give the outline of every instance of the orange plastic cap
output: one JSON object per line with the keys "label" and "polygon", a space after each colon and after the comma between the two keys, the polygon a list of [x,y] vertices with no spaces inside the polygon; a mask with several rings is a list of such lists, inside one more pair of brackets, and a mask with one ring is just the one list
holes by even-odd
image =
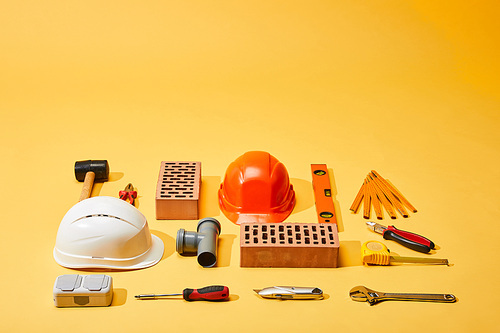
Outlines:
{"label": "orange plastic cap", "polygon": [[295,204],[295,193],[289,179],[288,173],[284,165],[267,152],[257,151],[252,151],[244,154],[231,163],[226,172],[224,180],[220,187],[218,194],[220,207],[225,216],[230,220],[238,224],[242,222],[267,222],[274,223],[284,221],[291,213]]}

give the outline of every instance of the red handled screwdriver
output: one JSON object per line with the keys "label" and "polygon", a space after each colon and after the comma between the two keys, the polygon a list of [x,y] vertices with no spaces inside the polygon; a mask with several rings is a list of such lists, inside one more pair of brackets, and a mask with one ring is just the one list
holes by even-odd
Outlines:
{"label": "red handled screwdriver", "polygon": [[229,299],[229,289],[227,286],[213,285],[198,289],[192,289],[188,288],[184,289],[182,293],[170,294],[146,294],[136,295],[135,298],[140,299],[154,299],[163,297],[178,296],[183,296],[184,300],[189,301],[221,301]]}
{"label": "red handled screwdriver", "polygon": [[435,244],[430,240],[422,236],[408,231],[400,230],[393,226],[386,227],[374,222],[368,221],[366,223],[370,229],[378,233],[382,234],[384,239],[393,240],[404,246],[416,251],[423,253],[427,253],[435,248]]}

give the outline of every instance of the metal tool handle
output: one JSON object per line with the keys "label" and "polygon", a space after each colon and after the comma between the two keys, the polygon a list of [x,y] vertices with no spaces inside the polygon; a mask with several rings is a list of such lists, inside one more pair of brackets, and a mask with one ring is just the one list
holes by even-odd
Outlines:
{"label": "metal tool handle", "polygon": [[449,294],[430,294],[396,293],[382,293],[378,292],[377,301],[388,300],[398,300],[419,301],[440,302],[451,303],[456,301],[455,295]]}

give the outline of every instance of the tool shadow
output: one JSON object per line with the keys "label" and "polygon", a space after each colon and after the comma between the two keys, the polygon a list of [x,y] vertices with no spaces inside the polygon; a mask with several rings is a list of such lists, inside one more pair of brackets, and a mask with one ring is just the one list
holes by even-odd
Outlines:
{"label": "tool shadow", "polygon": [[230,267],[232,249],[234,241],[235,240],[237,236],[232,234],[223,234],[219,236],[218,249],[218,257],[216,267]]}
{"label": "tool shadow", "polygon": [[164,260],[169,257],[175,252],[176,242],[174,238],[162,232],[155,230],[151,230],[151,233],[161,239],[164,245],[164,252],[161,261]]}
{"label": "tool shadow", "polygon": [[218,201],[218,191],[221,181],[221,176],[203,176],[201,185],[200,190],[199,215],[200,219],[207,217],[211,217],[220,215],[220,211]]}
{"label": "tool shadow", "polygon": [[[108,180],[105,182],[115,182],[123,178],[125,173],[121,172],[110,172],[108,176]],[[104,182],[95,182],[93,185],[91,193],[91,197],[98,196],[99,196],[100,193],[103,186]],[[81,186],[81,182],[76,181],[80,186]]]}
{"label": "tool shadow", "polygon": [[127,290],[123,288],[114,288],[113,293],[113,297],[112,302],[110,306],[121,306],[125,304],[126,303],[127,295]]}
{"label": "tool shadow", "polygon": [[361,257],[361,241],[340,241],[339,253],[338,258],[338,267],[344,267],[361,266],[363,265]]}
{"label": "tool shadow", "polygon": [[337,217],[337,225],[339,233],[344,231],[343,219],[341,213],[340,204],[338,200],[337,201],[337,196],[338,192],[335,180],[334,173],[332,168],[328,168],[331,190],[333,204],[334,204],[336,219]]}
{"label": "tool shadow", "polygon": [[292,183],[296,196],[296,203],[294,208],[291,214],[292,215],[297,213],[308,209],[314,205],[314,199],[312,189],[312,183],[306,180],[295,178],[291,178],[290,181]]}

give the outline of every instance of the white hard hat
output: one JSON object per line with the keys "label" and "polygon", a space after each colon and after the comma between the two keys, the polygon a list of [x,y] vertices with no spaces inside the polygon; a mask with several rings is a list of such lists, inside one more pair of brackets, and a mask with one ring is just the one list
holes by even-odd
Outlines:
{"label": "white hard hat", "polygon": [[66,214],[61,222],[58,232],[55,247],[53,252],[56,262],[62,266],[70,268],[136,269],[150,267],[159,262],[163,255],[164,245],[160,238],[151,234],[145,216],[137,209],[129,203],[113,197],[98,196],[81,201],[72,207]]}

